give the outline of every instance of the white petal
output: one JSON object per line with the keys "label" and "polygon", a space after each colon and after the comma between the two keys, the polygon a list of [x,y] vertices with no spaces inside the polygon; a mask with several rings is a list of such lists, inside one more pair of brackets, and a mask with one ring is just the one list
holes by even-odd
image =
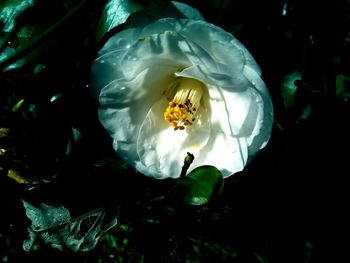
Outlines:
{"label": "white petal", "polygon": [[178,76],[197,79],[198,80],[209,85],[220,87],[221,89],[225,89],[231,92],[240,92],[246,90],[250,86],[250,82],[246,78],[241,72],[231,73],[225,69],[228,67],[223,67],[218,64],[206,64],[210,66],[206,67],[201,65],[196,65],[186,68],[180,72],[176,72],[176,76]]}
{"label": "white petal", "polygon": [[252,100],[251,91],[247,89],[241,92],[230,92],[225,89],[220,88],[215,86],[209,86],[209,91],[210,101],[212,112],[211,122],[221,130],[230,136],[238,136],[240,132],[241,127],[245,121],[249,111]]}
{"label": "white petal", "polygon": [[249,155],[251,156],[261,149],[266,145],[269,140],[271,134],[273,123],[274,116],[273,110],[273,106],[271,98],[265,84],[260,77],[257,72],[248,67],[244,69],[244,73],[250,81],[254,84],[251,90],[253,97],[252,101],[253,103],[246,121],[242,127],[240,134],[246,137],[249,147]]}
{"label": "white petal", "polygon": [[[161,98],[163,90],[172,82],[171,72],[165,67],[162,69],[155,67],[150,70],[146,70],[142,72],[132,80],[117,80],[112,82],[104,88],[102,90],[99,97],[100,103],[100,119],[105,128],[109,131],[110,134],[114,134],[116,129],[120,129],[120,123],[127,126],[123,127],[135,126],[139,126],[145,118],[147,112],[155,102]],[[135,137],[132,129],[131,131],[126,131],[129,135],[129,137]],[[159,76],[151,71],[158,69]],[[121,139],[118,137],[114,137],[114,139]],[[154,92],[147,92],[147,89]],[[153,77],[149,77],[150,73]]]}
{"label": "white petal", "polygon": [[247,66],[258,72],[260,75],[260,69],[252,56],[249,52],[233,35],[218,27],[210,23],[204,21],[179,19],[180,20],[173,19],[162,19],[153,24],[148,27],[153,33],[160,28],[163,30],[174,30],[186,38],[189,39],[203,49],[214,58],[217,63],[230,66],[232,72],[242,69],[243,65]]}
{"label": "white petal", "polygon": [[[175,33],[159,31],[163,34],[157,34],[149,35],[148,30],[132,29],[128,29],[117,34],[108,40],[99,53],[99,56],[93,64],[91,69],[90,80],[90,88],[94,96],[97,96],[101,90],[112,82],[120,82],[131,81],[144,71],[145,69],[149,69],[150,72],[159,75],[165,71],[168,76],[171,71],[171,75],[180,68],[189,66],[188,60],[179,47],[178,42],[183,40],[181,36]],[[139,86],[132,86],[133,91],[139,89]]]}
{"label": "white petal", "polygon": [[151,109],[148,113],[140,129],[137,145],[137,149],[139,156],[140,162],[137,167],[143,173],[148,176],[152,176],[161,179],[170,177],[175,178],[179,178],[184,159],[189,151],[197,157],[199,152],[208,142],[210,130],[209,116],[206,109],[202,107],[197,111],[196,120],[192,126],[188,126],[185,130],[179,130],[175,131],[163,118],[163,113],[169,102],[165,99],[160,99]]}
{"label": "white petal", "polygon": [[200,152],[198,158],[195,158],[193,163],[190,167],[189,172],[198,166],[203,165],[211,165],[217,167],[222,173],[223,177],[227,177],[233,174],[242,170],[245,166],[247,162],[248,154],[248,149],[244,138],[236,138],[228,135],[221,131],[217,130],[215,126],[212,127],[212,132],[210,135],[210,139],[207,144]]}
{"label": "white petal", "polygon": [[140,33],[140,29],[131,29],[129,30],[124,30],[110,38],[99,52],[98,57],[92,65],[90,75],[90,89],[93,96],[97,97],[102,89],[111,82],[124,78],[124,76],[122,68],[121,59],[135,41]]}

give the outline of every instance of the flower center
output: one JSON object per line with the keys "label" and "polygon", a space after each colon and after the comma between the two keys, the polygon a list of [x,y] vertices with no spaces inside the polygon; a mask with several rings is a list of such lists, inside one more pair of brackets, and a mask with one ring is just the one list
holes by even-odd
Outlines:
{"label": "flower center", "polygon": [[199,108],[201,99],[203,95],[204,88],[202,83],[198,80],[187,78],[180,78],[169,85],[166,93],[169,103],[164,113],[164,118],[175,130],[184,130],[186,126],[192,125],[196,119],[195,116]]}

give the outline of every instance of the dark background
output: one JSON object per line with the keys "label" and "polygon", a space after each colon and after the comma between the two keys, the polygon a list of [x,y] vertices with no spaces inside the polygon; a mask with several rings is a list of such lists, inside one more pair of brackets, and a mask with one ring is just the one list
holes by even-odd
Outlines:
{"label": "dark background", "polygon": [[[350,262],[349,216],[350,186],[348,167],[349,131],[348,125],[350,76],[349,68],[349,1],[274,1],[242,0],[182,1],[197,8],[207,20],[230,32],[246,46],[262,69],[262,76],[272,96],[275,112],[275,120],[270,142],[243,171],[225,180],[225,188],[222,196],[203,206],[186,205],[169,195],[176,182],[172,180],[155,180],[122,168],[111,147],[111,140],[100,125],[96,114],[97,104],[88,91],[89,68],[103,42],[111,35],[123,29],[122,24],[108,32],[103,39],[97,40],[96,35],[99,30],[99,18],[106,1],[86,1],[79,10],[73,11],[80,1],[39,1],[19,17],[15,33],[1,32],[2,48],[12,46],[19,55],[9,62],[0,61],[0,148],[6,151],[0,155],[0,224],[0,254],[2,262],[41,262],[69,260],[77,262],[256,262],[261,263],[314,262]],[[30,221],[26,218],[21,198],[35,204],[65,205],[75,217],[95,208],[118,205],[118,225],[106,233],[91,252],[60,252],[44,246],[40,251],[24,252],[22,246]],[[285,75],[296,70],[302,71],[301,78],[293,83],[297,88],[292,105],[286,109],[282,92]],[[25,58],[24,64],[11,70],[2,69],[21,58]],[[23,38],[16,31],[24,27],[35,28]],[[156,5],[155,1],[138,1],[145,8]],[[4,7],[14,1],[0,1],[0,9]],[[80,131],[79,139],[74,138],[72,128]],[[10,170],[16,171],[17,181],[8,174]],[[69,142],[73,148],[65,155]],[[34,39],[40,39],[23,51]],[[50,31],[50,24],[57,27]],[[67,13],[73,14],[62,20]]]}

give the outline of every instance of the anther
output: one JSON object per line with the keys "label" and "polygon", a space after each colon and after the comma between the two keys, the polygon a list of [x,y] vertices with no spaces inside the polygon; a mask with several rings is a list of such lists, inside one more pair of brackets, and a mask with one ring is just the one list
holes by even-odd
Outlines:
{"label": "anther", "polygon": [[188,78],[180,78],[171,84],[170,84],[166,93],[168,102],[169,100],[168,106],[165,110],[164,114],[164,118],[175,130],[184,130],[186,126],[192,125],[195,120],[194,116],[200,104],[202,98],[203,92],[204,87],[202,83],[196,80]]}

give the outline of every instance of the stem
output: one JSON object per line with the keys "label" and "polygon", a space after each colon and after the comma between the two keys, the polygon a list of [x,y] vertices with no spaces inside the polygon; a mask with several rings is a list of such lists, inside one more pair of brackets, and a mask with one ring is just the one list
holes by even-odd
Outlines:
{"label": "stem", "polygon": [[187,155],[184,160],[184,165],[182,166],[181,175],[180,173],[180,178],[184,178],[186,175],[187,171],[192,163],[194,159],[194,155],[188,152],[187,151]]}

